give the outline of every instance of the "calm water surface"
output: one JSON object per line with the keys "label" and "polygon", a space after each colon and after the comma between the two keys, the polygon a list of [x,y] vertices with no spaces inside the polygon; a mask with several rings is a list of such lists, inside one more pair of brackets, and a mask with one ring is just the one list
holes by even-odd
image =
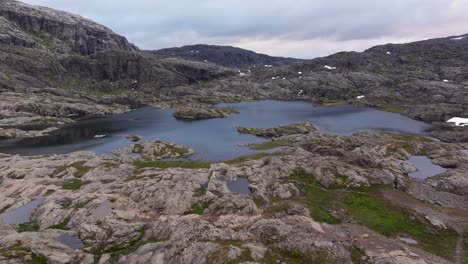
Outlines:
{"label": "calm water surface", "polygon": [[409,162],[414,165],[417,169],[417,171],[409,174],[411,177],[420,179],[424,179],[443,173],[447,171],[448,170],[438,165],[433,164],[431,160],[428,157],[424,156],[414,156],[410,158]]}
{"label": "calm water surface", "polygon": [[[298,122],[309,122],[327,133],[341,135],[350,135],[356,132],[366,130],[378,130],[417,134],[422,135],[431,125],[395,114],[368,108],[349,106],[323,107],[315,107],[310,103],[302,102],[261,101],[229,104],[222,104],[218,106],[231,106],[242,113],[221,119],[213,119],[197,121],[184,121],[176,120],[172,115],[174,110],[149,107],[144,107],[128,113],[85,120],[67,126],[44,137],[26,139],[4,140],[0,141],[0,152],[28,155],[47,154],[59,154],[82,150],[93,151],[99,154],[110,153],[113,149],[131,144],[131,142],[121,136],[127,134],[137,134],[144,140],[154,139],[175,142],[193,147],[196,153],[191,158],[195,160],[208,160],[212,161],[227,160],[255,152],[239,145],[264,141],[265,140],[251,135],[242,135],[236,131],[235,126],[266,128]],[[103,138],[95,138],[96,135],[109,135]]]}

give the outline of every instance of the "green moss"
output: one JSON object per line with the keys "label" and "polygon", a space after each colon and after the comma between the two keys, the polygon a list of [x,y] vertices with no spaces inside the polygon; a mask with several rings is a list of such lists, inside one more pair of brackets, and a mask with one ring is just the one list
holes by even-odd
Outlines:
{"label": "green moss", "polygon": [[411,141],[428,142],[432,142],[432,140],[431,139],[416,135],[399,134],[389,133],[384,133],[387,135],[396,140]]}
{"label": "green moss", "polygon": [[81,178],[83,176],[92,169],[92,167],[86,166],[83,165],[87,162],[85,161],[79,161],[71,164],[60,166],[57,167],[54,171],[53,175],[55,176],[60,174],[67,170],[69,168],[75,168],[76,170],[73,175],[77,178]]}
{"label": "green moss", "polygon": [[38,225],[35,223],[21,223],[23,224],[19,224],[17,230],[18,233],[29,232],[35,232],[39,231],[39,225]]}
{"label": "green moss", "polygon": [[195,191],[193,196],[196,197],[201,197],[206,195],[207,191],[206,189],[202,188],[199,189]]}
{"label": "green moss", "polygon": [[71,179],[73,180],[69,180],[62,185],[62,188],[68,190],[77,190],[81,188],[83,186],[90,183],[90,181],[83,181],[79,179]]}
{"label": "green moss", "polygon": [[66,218],[60,223],[56,225],[52,226],[49,227],[49,229],[66,230],[70,230],[67,227],[68,223],[70,222],[70,218],[68,217]]}
{"label": "green moss", "polygon": [[135,161],[133,164],[136,170],[142,169],[145,168],[159,168],[163,169],[168,168],[177,168],[198,169],[206,169],[210,168],[211,164],[212,163],[206,162],[200,162],[184,160],[168,161],[153,161],[148,160],[144,161]]}
{"label": "green moss", "polygon": [[363,223],[373,230],[387,236],[395,236],[401,234],[413,238],[420,243],[416,246],[422,249],[452,261],[455,252],[455,248],[458,237],[454,231],[438,229],[432,226],[423,219],[418,218],[417,216],[411,215],[403,209],[392,206],[389,202],[374,192],[368,194],[354,193],[350,193],[345,197],[344,202],[347,212],[359,221]]}
{"label": "green moss", "polygon": [[274,248],[267,252],[261,262],[263,263],[270,264],[284,263],[293,264],[305,264],[303,263],[317,264],[340,263],[339,261],[334,261],[333,257],[329,256],[329,252],[316,252],[313,254],[304,254],[298,250],[292,249]]}
{"label": "green moss", "polygon": [[140,229],[138,238],[127,243],[123,245],[112,247],[106,250],[102,248],[94,248],[93,251],[95,255],[95,260],[99,260],[101,257],[101,255],[107,253],[111,255],[109,262],[110,264],[118,263],[119,259],[123,256],[131,254],[139,248],[144,245],[150,243],[156,243],[160,241],[156,239],[143,240],[146,230],[146,226],[145,228]]}
{"label": "green moss", "polygon": [[389,112],[401,114],[405,112],[405,108],[399,105],[387,104],[382,104],[384,105],[380,105],[379,108],[384,111]]}
{"label": "green moss", "polygon": [[55,192],[55,190],[47,190],[44,194],[44,196],[49,196]]}
{"label": "green moss", "polygon": [[27,261],[27,264],[47,264],[48,262],[46,257],[45,256],[33,253],[31,255],[31,260]]}
{"label": "green moss", "polygon": [[240,157],[232,160],[225,161],[226,164],[236,164],[251,160],[256,160],[271,156],[273,154],[267,153],[258,153],[250,155]]}
{"label": "green moss", "polygon": [[300,171],[290,176],[290,179],[296,182],[299,186],[302,192],[302,196],[298,200],[303,203],[310,211],[311,216],[314,220],[331,224],[338,224],[342,221],[333,216],[330,212],[334,209],[342,207],[339,201],[339,198],[335,192],[326,190],[321,186],[317,182],[312,175],[307,174],[301,171]]}
{"label": "green moss", "polygon": [[323,102],[318,106],[325,107],[330,107],[334,106],[343,105],[347,103],[345,100],[339,99],[327,99],[327,100]]}
{"label": "green moss", "polygon": [[17,243],[9,247],[4,248],[0,248],[0,256],[11,259],[20,258],[24,256],[25,256],[31,252],[31,249],[27,247],[24,247],[21,242],[17,242]]}
{"label": "green moss", "polygon": [[292,141],[286,140],[277,140],[273,141],[269,141],[261,143],[251,144],[248,145],[249,148],[253,150],[268,150],[280,147],[289,146],[290,146],[294,143]]}
{"label": "green moss", "polygon": [[197,204],[192,205],[191,209],[183,214],[186,214],[184,215],[194,214],[203,215],[204,210],[209,207],[209,203],[195,203]]}

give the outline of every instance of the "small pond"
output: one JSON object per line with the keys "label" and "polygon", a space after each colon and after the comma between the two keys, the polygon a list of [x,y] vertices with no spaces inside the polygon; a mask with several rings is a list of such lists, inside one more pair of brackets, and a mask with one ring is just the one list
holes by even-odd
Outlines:
{"label": "small pond", "polygon": [[250,183],[249,183],[248,179],[244,178],[238,178],[235,180],[227,183],[227,185],[228,189],[232,192],[241,194],[250,195],[251,193],[250,189],[248,188]]}
{"label": "small pond", "polygon": [[81,239],[76,236],[72,236],[67,234],[63,234],[58,237],[58,241],[64,245],[65,245],[73,249],[81,249],[84,247],[84,243],[81,240]]}
{"label": "small pond", "polygon": [[26,223],[30,222],[30,219],[32,214],[45,200],[46,199],[41,197],[26,204],[18,208],[8,211],[4,213],[0,214],[0,219],[6,224],[19,224]]}
{"label": "small pond", "polygon": [[431,160],[428,157],[424,156],[412,156],[409,161],[411,164],[417,168],[417,171],[413,172],[409,174],[411,177],[420,179],[424,179],[443,173],[447,171],[448,170],[440,166],[433,164]]}

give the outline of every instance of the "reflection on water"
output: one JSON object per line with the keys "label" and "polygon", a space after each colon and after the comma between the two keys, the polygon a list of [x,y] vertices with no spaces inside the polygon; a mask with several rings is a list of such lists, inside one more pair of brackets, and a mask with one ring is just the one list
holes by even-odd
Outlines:
{"label": "reflection on water", "polygon": [[447,170],[440,166],[433,164],[431,160],[428,157],[424,156],[414,156],[410,158],[409,162],[418,169],[417,170],[417,171],[409,174],[411,177],[420,179],[424,179],[443,173],[447,171]]}
{"label": "reflection on water", "polygon": [[[0,152],[23,154],[28,155],[65,153],[82,150],[94,151],[99,154],[110,153],[113,149],[131,144],[127,139],[120,136],[124,134],[138,134],[143,140],[158,139],[175,142],[193,147],[197,153],[191,159],[200,160],[226,160],[253,153],[253,151],[239,145],[264,141],[263,139],[248,135],[239,134],[234,127],[240,126],[266,128],[298,122],[309,122],[318,127],[324,132],[341,135],[350,135],[355,132],[365,130],[382,130],[416,134],[422,134],[430,125],[407,118],[397,114],[384,112],[373,109],[352,106],[316,107],[309,103],[302,102],[261,101],[229,104],[220,104],[220,106],[230,106],[240,111],[240,115],[233,115],[227,118],[196,121],[183,121],[177,120],[172,116],[173,110],[144,107],[128,113],[85,120],[67,126],[44,137],[28,139],[0,140]],[[95,138],[96,135],[110,135],[103,138]]]}
{"label": "reflection on water", "polygon": [[248,195],[252,193],[251,192],[249,188],[248,189],[250,183],[249,182],[246,178],[237,178],[237,179],[228,183],[227,184],[229,190],[236,193]]}
{"label": "reflection on water", "polygon": [[41,197],[22,206],[16,209],[0,214],[0,219],[6,224],[19,224],[31,222],[30,221],[31,216],[35,209],[41,205],[45,200],[46,199]]}
{"label": "reflection on water", "polygon": [[65,245],[73,249],[82,249],[84,246],[84,244],[81,240],[81,239],[76,236],[71,236],[67,234],[63,234],[58,237],[58,241],[64,245]]}

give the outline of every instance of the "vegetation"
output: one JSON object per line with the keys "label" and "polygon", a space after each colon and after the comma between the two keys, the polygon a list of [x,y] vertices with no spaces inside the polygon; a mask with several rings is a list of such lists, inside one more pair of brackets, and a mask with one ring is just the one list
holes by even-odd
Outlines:
{"label": "vegetation", "polygon": [[301,202],[310,210],[311,216],[314,220],[331,224],[337,224],[341,223],[341,220],[332,215],[330,212],[340,206],[337,200],[336,193],[329,191],[325,189],[317,183],[313,176],[300,171],[290,176],[290,179],[294,180],[300,186],[303,193],[299,201]]}
{"label": "vegetation", "polygon": [[276,140],[274,141],[269,141],[261,143],[250,144],[248,145],[250,149],[255,150],[268,150],[280,147],[286,146],[290,146],[293,142],[288,140]]}
{"label": "vegetation", "polygon": [[381,104],[379,108],[383,110],[383,111],[395,113],[401,114],[405,112],[405,108],[399,105],[387,104],[383,104],[382,106]]}
{"label": "vegetation", "polygon": [[399,134],[391,133],[387,133],[385,134],[396,140],[409,141],[429,142],[432,142],[432,140],[428,138],[421,136],[415,135]]}
{"label": "vegetation", "polygon": [[207,208],[208,208],[209,204],[207,203],[197,203],[193,205],[192,205],[191,209],[183,214],[186,214],[184,215],[194,214],[203,215],[204,210]]}
{"label": "vegetation", "polygon": [[348,213],[361,222],[365,224],[370,228],[386,236],[396,236],[400,234],[413,238],[419,242],[417,246],[429,252],[446,258],[452,260],[454,253],[456,244],[458,237],[454,231],[437,229],[423,219],[410,214],[401,208],[394,207],[382,197],[376,194],[374,190],[366,194],[354,193],[350,193],[345,197],[344,202],[345,207]]}
{"label": "vegetation", "polygon": [[83,186],[90,183],[89,181],[83,181],[79,179],[73,179],[65,182],[62,186],[63,189],[70,190],[78,190]]}
{"label": "vegetation", "polygon": [[251,160],[256,160],[261,159],[272,155],[269,153],[257,153],[255,154],[249,155],[240,157],[232,160],[225,161],[226,164],[236,164]]}
{"label": "vegetation", "polygon": [[20,223],[17,229],[18,234],[19,233],[28,232],[35,232],[39,231],[39,225],[38,225],[35,223],[22,223],[21,225]]}
{"label": "vegetation", "polygon": [[177,168],[198,169],[202,169],[202,168],[206,169],[210,168],[211,164],[212,163],[206,162],[201,162],[185,160],[163,161],[156,161],[147,160],[143,161],[135,161],[133,164],[136,170],[139,170],[145,168],[159,168],[163,169],[168,168]]}
{"label": "vegetation", "polygon": [[74,168],[76,169],[73,175],[77,178],[81,178],[83,176],[92,169],[92,167],[86,166],[83,165],[87,162],[85,161],[79,161],[68,165],[66,165],[60,166],[56,168],[53,174],[56,176],[59,175],[65,171],[69,168]]}
{"label": "vegetation", "polygon": [[[425,219],[409,212],[403,208],[394,206],[380,194],[382,189],[387,187],[381,186],[377,186],[369,188],[361,188],[353,190],[325,189],[314,179],[314,177],[303,172],[298,172],[290,176],[290,180],[292,180],[298,185],[302,192],[301,196],[297,198],[297,201],[302,203],[310,210],[312,218],[317,221],[332,224],[337,224],[342,221],[331,213],[335,211],[344,209],[347,214],[371,229],[386,236],[393,237],[400,235],[415,239],[419,244],[415,246],[434,254],[445,258],[452,261],[458,237],[457,233],[452,230],[445,230],[435,227]],[[269,210],[281,209],[281,205],[278,205]]]}
{"label": "vegetation", "polygon": [[70,221],[70,218],[66,217],[68,218],[66,218],[60,223],[56,225],[52,226],[49,227],[49,229],[67,230],[68,230],[67,226]]}

